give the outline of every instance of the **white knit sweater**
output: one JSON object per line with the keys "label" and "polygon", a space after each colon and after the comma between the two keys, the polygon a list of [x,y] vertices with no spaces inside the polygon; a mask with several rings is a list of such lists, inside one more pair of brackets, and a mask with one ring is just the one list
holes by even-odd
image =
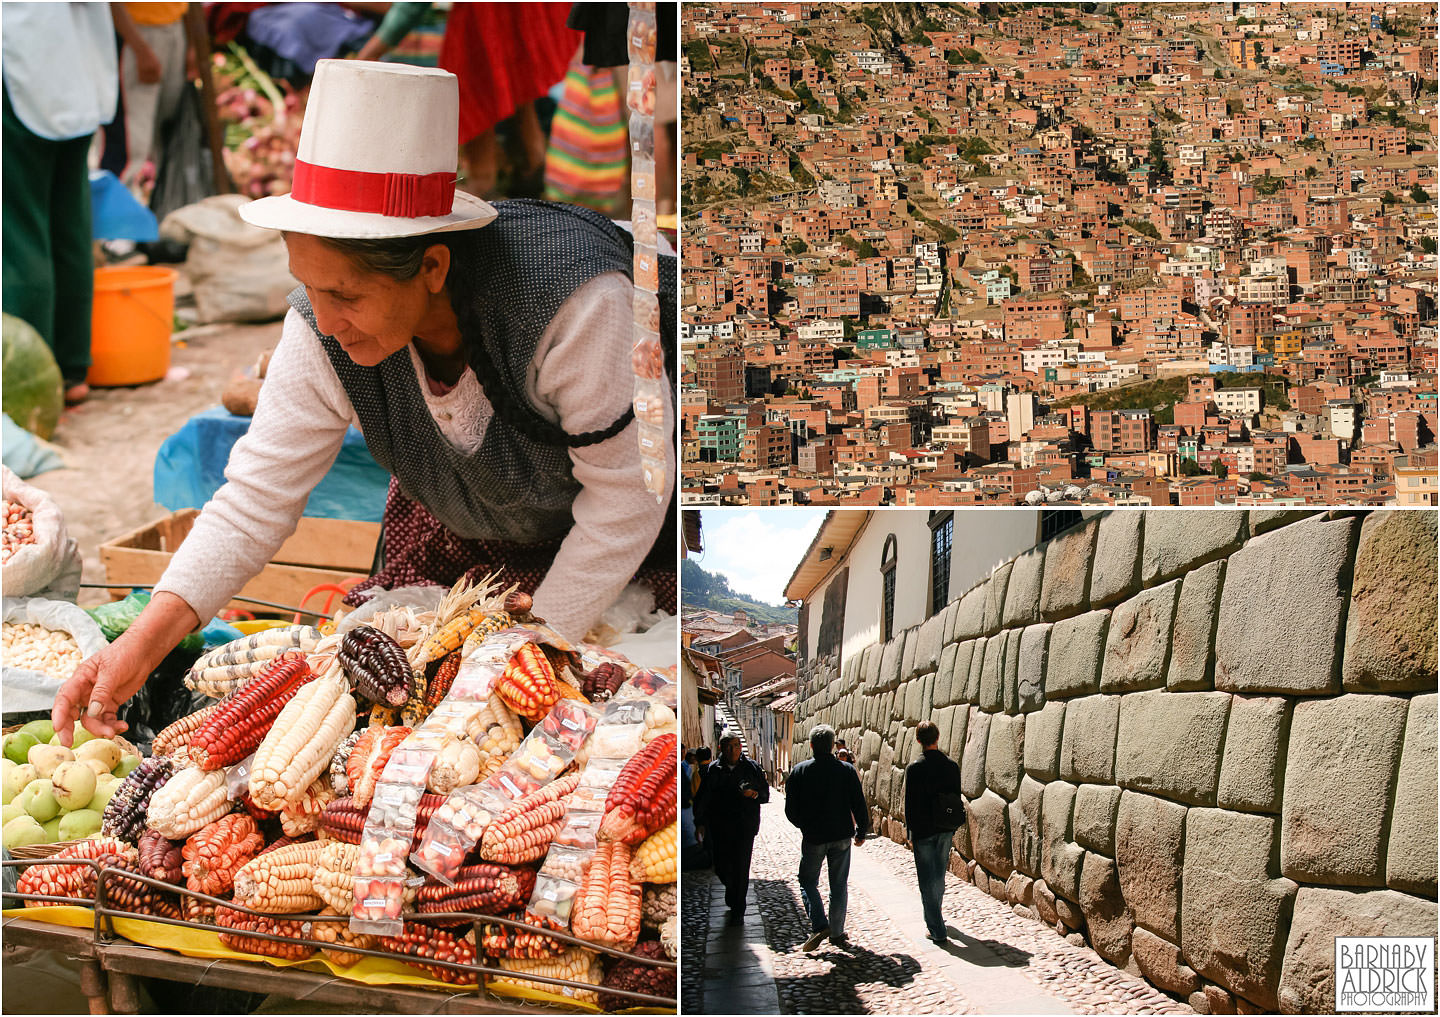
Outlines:
{"label": "white knit sweater", "polygon": [[[222,486],[204,508],[155,589],[179,595],[204,619],[210,618],[264,566],[295,529],[309,495],[336,460],[348,425],[360,423],[331,364],[303,317],[289,311],[248,431],[233,448]],[[617,597],[652,546],[669,503],[670,490],[660,502],[643,488],[636,422],[596,445],[570,450],[574,476],[581,486],[572,507],[575,522],[534,598],[534,611],[561,633],[578,641]],[[633,381],[629,356],[633,286],[622,273],[608,273],[581,286],[563,304],[540,341],[526,380],[527,397],[540,413],[572,434],[606,427],[626,411],[632,397]],[[459,449],[477,448],[494,413],[469,367],[455,387],[441,396],[432,393],[413,343],[409,349],[422,392],[442,434]],[[673,396],[667,396],[666,433],[674,434]],[[625,337],[625,341],[594,341],[597,335]]]}

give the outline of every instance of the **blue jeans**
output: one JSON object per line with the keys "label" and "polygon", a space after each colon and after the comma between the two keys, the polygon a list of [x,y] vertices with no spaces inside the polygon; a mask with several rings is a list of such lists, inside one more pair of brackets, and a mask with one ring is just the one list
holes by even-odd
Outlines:
{"label": "blue jeans", "polygon": [[[802,842],[798,879],[813,933],[829,927],[832,938],[843,938],[848,895],[847,883],[850,864],[851,840],[847,838],[841,840],[818,843]],[[827,864],[830,894],[830,915],[827,923],[826,910],[820,898],[818,882],[822,863]]]}
{"label": "blue jeans", "polygon": [[941,909],[948,858],[953,832],[943,831],[915,840],[913,846],[915,863],[925,923],[931,936],[938,938],[946,935],[946,929]]}

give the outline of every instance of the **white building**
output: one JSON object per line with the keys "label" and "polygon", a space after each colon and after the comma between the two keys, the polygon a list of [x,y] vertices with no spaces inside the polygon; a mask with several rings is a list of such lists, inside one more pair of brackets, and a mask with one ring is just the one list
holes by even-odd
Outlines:
{"label": "white building", "polygon": [[1217,389],[1212,398],[1221,414],[1225,416],[1244,416],[1249,417],[1259,413],[1262,403],[1262,390],[1258,388]]}

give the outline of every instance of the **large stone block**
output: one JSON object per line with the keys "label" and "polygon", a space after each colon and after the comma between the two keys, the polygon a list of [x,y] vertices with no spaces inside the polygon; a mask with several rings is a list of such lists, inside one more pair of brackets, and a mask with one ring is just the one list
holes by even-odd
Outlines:
{"label": "large stone block", "polygon": [[982,709],[991,712],[999,711],[1003,705],[1003,681],[1004,659],[1008,641],[1007,634],[998,633],[985,640],[985,653],[979,683],[979,704]]}
{"label": "large stone block", "polygon": [[859,762],[862,769],[869,769],[879,757],[882,741],[880,735],[873,730],[864,732],[859,741]]}
{"label": "large stone block", "polygon": [[1313,510],[1274,509],[1252,509],[1249,514],[1250,534],[1256,535],[1296,522],[1309,518],[1316,514]]}
{"label": "large stone block", "polygon": [[1017,704],[1020,712],[1027,713],[1040,710],[1045,704],[1045,675],[1048,657],[1049,635],[1052,626],[1048,622],[1029,626],[1020,631],[1020,642],[1017,657]]}
{"label": "large stone block", "polygon": [[862,658],[861,669],[863,684],[868,693],[878,692],[881,686],[880,675],[880,668],[884,648],[882,644],[873,644],[865,648]]}
{"label": "large stone block", "polygon": [[1101,678],[1101,692],[1118,692],[1160,688],[1165,685],[1173,617],[1180,584],[1178,580],[1145,591],[1118,605],[1112,610],[1107,632]]}
{"label": "large stone block", "polygon": [[1180,512],[1159,510],[1146,512],[1142,569],[1142,582],[1148,586],[1167,580],[1196,566],[1224,556],[1239,547],[1246,535],[1246,513],[1231,511]]}
{"label": "large stone block", "polygon": [[1437,659],[1437,515],[1433,512],[1390,511],[1374,513],[1363,522],[1356,559],[1346,630],[1343,682],[1346,691],[1435,690]]}
{"label": "large stone block", "polygon": [[1008,814],[1005,800],[988,790],[967,805],[967,824],[970,830],[972,848],[976,859],[990,872],[1003,878],[1007,877],[1011,869],[1011,857]]}
{"label": "large stone block", "polygon": [[1145,978],[1153,984],[1167,991],[1178,995],[1187,996],[1198,991],[1200,986],[1198,975],[1181,960],[1179,947],[1141,928],[1134,929],[1131,944],[1132,954]]}
{"label": "large stone block", "polygon": [[1012,854],[1012,863],[1017,870],[1031,877],[1037,877],[1041,874],[1042,854],[1042,811],[1044,786],[1026,776],[1021,782],[1018,797],[1008,805]]}
{"label": "large stone block", "polygon": [[1018,794],[1023,772],[1025,717],[1000,714],[992,718],[986,761],[986,781],[989,788],[1008,800],[1013,800]]}
{"label": "large stone block", "polygon": [[1213,687],[1213,656],[1215,625],[1225,565],[1225,561],[1215,561],[1185,575],[1178,600],[1172,632],[1171,651],[1166,684],[1171,691],[1205,691]]}
{"label": "large stone block", "polygon": [[967,798],[978,798],[984,791],[986,784],[986,761],[991,723],[994,715],[982,712],[978,707],[970,707],[963,753],[960,762],[962,773],[962,789]]}
{"label": "large stone block", "polygon": [[1107,785],[1081,784],[1077,790],[1074,807],[1073,822],[1074,838],[1077,843],[1095,852],[1113,857],[1115,853],[1115,832],[1117,811],[1121,793],[1121,788]]}
{"label": "large stone block", "polygon": [[[1386,890],[1359,892],[1306,886],[1299,890],[1285,953],[1279,991],[1279,1006],[1284,1013],[1333,1013],[1342,1001],[1337,999],[1334,964],[1336,936],[1387,936],[1435,938],[1437,923],[1437,903]],[[1346,1000],[1354,1009],[1369,1010],[1362,1000]],[[1434,977],[1432,944],[1431,965],[1425,977]]]}
{"label": "large stone block", "polygon": [[1002,622],[1005,598],[1008,590],[1009,579],[1013,569],[1013,561],[1007,561],[992,572],[987,588],[987,593],[984,611],[983,632],[988,635],[998,632],[1002,627]]}
{"label": "large stone block", "polygon": [[1238,811],[1274,813],[1279,811],[1289,733],[1292,701],[1282,697],[1235,696],[1232,701],[1223,754],[1216,802],[1221,807]]}
{"label": "large stone block", "polygon": [[990,580],[987,579],[973,587],[962,596],[958,602],[953,638],[957,640],[968,640],[984,634],[985,608]]}
{"label": "large stone block", "polygon": [[1012,715],[1019,713],[1019,675],[1020,651],[1023,634],[1023,629],[1011,629],[1004,632],[1005,646],[1002,664],[1002,707],[1005,712]]}
{"label": "large stone block", "polygon": [[1041,874],[1053,892],[1071,901],[1078,901],[1080,868],[1083,861],[1084,849],[1074,842],[1071,834],[1073,805],[1076,787],[1060,780],[1045,784],[1042,794],[1041,855]]}
{"label": "large stone block", "polygon": [[1125,788],[1152,793],[1189,804],[1214,805],[1219,778],[1222,748],[1231,695],[1219,692],[1172,693],[1161,689],[1121,696],[1118,745],[1116,755],[1116,781]]}
{"label": "large stone block", "polygon": [[1434,898],[1437,893],[1437,695],[1414,696],[1409,707],[1389,838],[1386,880],[1389,887]]}
{"label": "large stone block", "polygon": [[904,640],[902,632],[884,644],[880,660],[877,687],[882,690],[891,690],[900,682],[900,672]]}
{"label": "large stone block", "polygon": [[959,644],[947,644],[942,650],[939,661],[935,684],[934,696],[936,705],[943,706],[952,705],[956,700],[953,682],[955,671],[955,663]]}
{"label": "large stone block", "polygon": [[952,759],[958,761],[962,759],[966,743],[969,715],[972,708],[963,703],[955,705],[951,725],[948,743],[942,741],[938,746]]}
{"label": "large stone block", "polygon": [[1117,729],[1122,696],[1085,696],[1068,704],[1061,749],[1061,775],[1065,780],[1080,783],[1112,783],[1114,779]]}
{"label": "large stone block", "polygon": [[1099,607],[1129,597],[1140,589],[1141,540],[1145,513],[1131,510],[1109,511],[1100,518],[1088,601],[1092,606]]}
{"label": "large stone block", "polygon": [[1081,612],[1087,604],[1090,576],[1100,519],[1092,519],[1078,527],[1067,531],[1052,539],[1045,547],[1044,577],[1040,605],[1041,615],[1046,620],[1054,620]]}
{"label": "large stone block", "polygon": [[1087,850],[1084,856],[1080,886],[1079,902],[1086,921],[1089,941],[1096,952],[1112,964],[1124,967],[1130,955],[1130,939],[1133,928],[1133,921],[1121,890],[1113,859]]}
{"label": "large stone block", "polygon": [[891,804],[890,783],[890,773],[892,769],[895,753],[895,746],[893,741],[888,740],[882,745],[877,758],[876,767],[877,775],[874,796],[875,804],[884,812],[889,812]]}
{"label": "large stone block", "polygon": [[[1407,700],[1399,697],[1349,694],[1330,699],[1296,703],[1286,765],[1282,812],[1281,865],[1285,876],[1309,883],[1350,886],[1384,886],[1385,879],[1384,833],[1405,730]],[[1312,523],[1277,531],[1313,529]]]}
{"label": "large stone block", "polygon": [[1049,700],[1090,694],[1099,691],[1100,667],[1110,612],[1102,609],[1057,622],[1052,626],[1045,680],[1045,698]]}
{"label": "large stone block", "polygon": [[960,603],[959,597],[949,602],[944,612],[944,620],[942,624],[942,638],[944,645],[957,641],[956,629]]}
{"label": "large stone block", "polygon": [[955,675],[952,681],[952,686],[958,702],[976,704],[979,700],[979,684],[983,666],[985,638],[971,639],[958,644]]}
{"label": "large stone block", "polygon": [[1278,821],[1273,817],[1242,814],[1213,809],[1190,808],[1186,820],[1180,943],[1186,962],[1202,975],[1268,1011],[1278,1007],[1278,990],[1286,938],[1297,886],[1291,879],[1279,878],[1274,866]]}
{"label": "large stone block", "polygon": [[903,634],[904,644],[901,655],[900,679],[902,682],[910,680],[920,673],[916,657],[919,639],[919,627],[915,626],[906,629]]}
{"label": "large stone block", "polygon": [[1041,782],[1058,779],[1065,710],[1066,706],[1064,701],[1048,702],[1039,712],[1028,715],[1026,733],[1024,761],[1026,772]]}
{"label": "large stone block", "polygon": [[1156,797],[1126,791],[1121,794],[1116,823],[1116,857],[1120,882],[1137,924],[1173,941],[1179,940],[1182,874],[1185,846],[1185,807]]}
{"label": "large stone block", "polygon": [[1016,558],[1010,575],[1002,617],[1003,625],[1007,627],[1026,625],[1037,620],[1044,572],[1044,545],[1026,552]]}
{"label": "large stone block", "polygon": [[905,722],[913,724],[918,722],[922,719],[922,711],[924,707],[924,681],[918,677],[908,681],[901,686],[899,691],[903,694],[903,707],[902,718]]}
{"label": "large stone block", "polygon": [[943,645],[943,627],[945,619],[943,610],[929,618],[919,627],[915,655],[915,666],[922,673],[933,672],[937,669],[940,651]]}
{"label": "large stone block", "polygon": [[[1349,578],[1349,551],[1354,519],[1340,519],[1326,522],[1308,522],[1281,528],[1250,541],[1229,559],[1224,580],[1216,639],[1214,686],[1225,691],[1321,694],[1340,691],[1338,638]],[[1178,514],[1212,516],[1232,513],[1208,512]]]}

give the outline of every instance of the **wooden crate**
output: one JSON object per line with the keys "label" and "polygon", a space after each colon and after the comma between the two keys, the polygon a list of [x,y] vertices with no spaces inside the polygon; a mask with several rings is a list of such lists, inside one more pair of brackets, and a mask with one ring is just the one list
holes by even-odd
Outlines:
{"label": "wooden crate", "polygon": [[[299,608],[302,597],[316,586],[370,575],[381,526],[377,523],[302,517],[294,534],[279,548],[273,560],[242,588],[240,595]],[[116,586],[110,592],[114,599],[124,598],[132,586],[151,586],[158,582],[173,555],[191,529],[199,512],[195,509],[185,509],[99,546],[99,554],[106,571],[106,581]],[[226,607],[257,613],[277,613],[273,609],[233,599]],[[318,611],[324,602],[318,598],[305,607]]]}

